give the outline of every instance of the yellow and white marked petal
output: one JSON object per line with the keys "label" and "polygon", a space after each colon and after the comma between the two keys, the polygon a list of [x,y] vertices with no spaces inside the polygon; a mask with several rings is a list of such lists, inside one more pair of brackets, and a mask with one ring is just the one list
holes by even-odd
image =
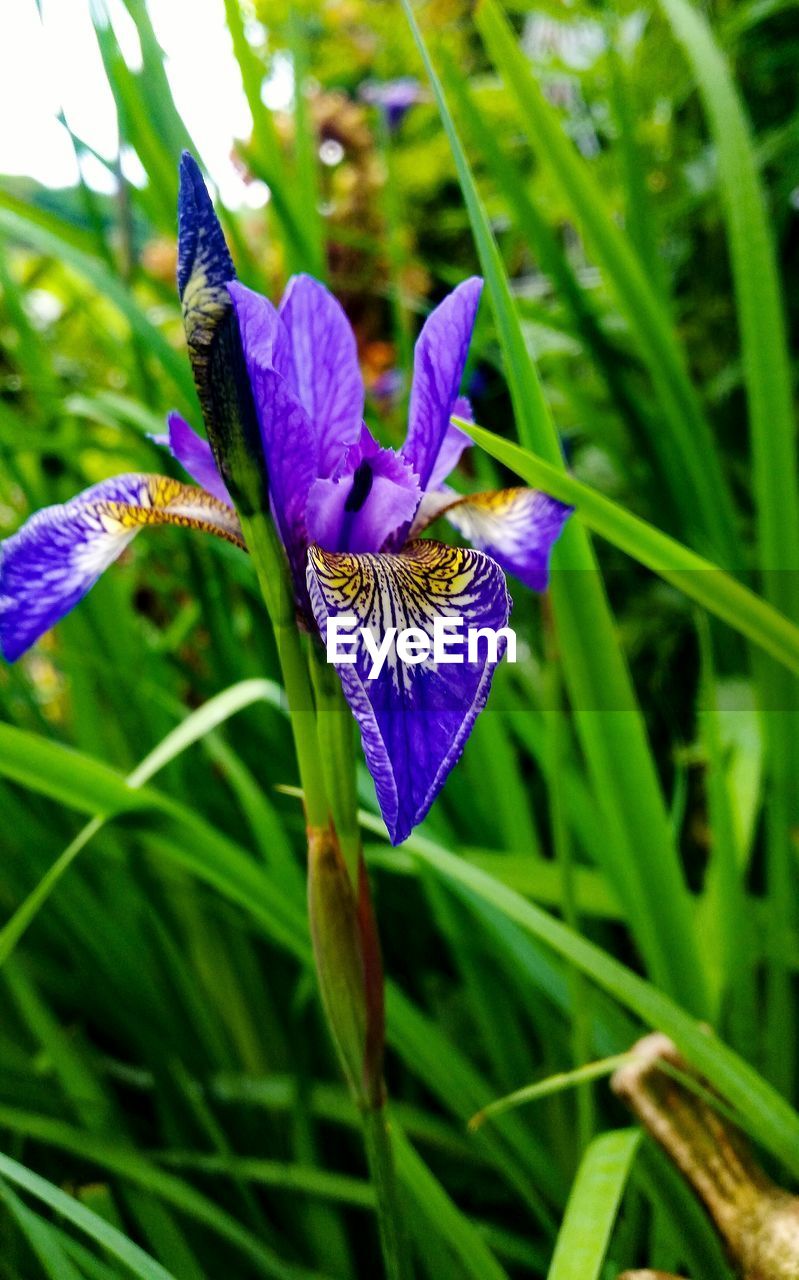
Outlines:
{"label": "yellow and white marked petal", "polygon": [[454,493],[438,492],[425,495],[412,532],[416,533],[442,514],[471,543],[485,551],[534,590],[541,591],[547,586],[550,551],[573,509],[546,494],[527,488],[517,487],[462,497]]}
{"label": "yellow and white marked petal", "polygon": [[203,490],[163,476],[129,473],[95,485],[65,504],[44,509],[32,517],[15,535],[0,544],[0,647],[7,660],[15,660],[82,598],[101,574],[115,560],[144,526],[169,524],[206,531],[244,548],[239,522],[233,510]]}
{"label": "yellow and white marked petal", "polygon": [[366,757],[392,841],[399,843],[426,813],[461,752],[476,717],[487,699],[493,671],[504,650],[503,640],[492,655],[487,646],[473,656],[438,662],[434,652],[416,665],[400,659],[399,646],[391,644],[377,673],[363,635],[365,629],[379,648],[386,637],[417,629],[434,642],[437,621],[457,618],[464,633],[483,627],[498,633],[507,625],[510,603],[501,569],[481,552],[424,540],[408,544],[401,554],[328,553],[313,545],[308,552],[308,589],[316,621],[324,638],[333,619],[355,619],[361,638],[353,662],[338,667],[345,695],[359,724]]}

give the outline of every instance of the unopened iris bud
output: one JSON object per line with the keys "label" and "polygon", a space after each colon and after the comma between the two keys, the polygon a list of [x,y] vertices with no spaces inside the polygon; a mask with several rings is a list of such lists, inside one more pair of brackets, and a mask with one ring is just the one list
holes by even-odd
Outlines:
{"label": "unopened iris bud", "polygon": [[186,151],[181,158],[178,212],[178,288],[191,364],[209,440],[218,469],[239,511],[245,515],[268,510],[267,477],[257,416],[235,314],[227,285],[237,278],[225,238],[195,159]]}

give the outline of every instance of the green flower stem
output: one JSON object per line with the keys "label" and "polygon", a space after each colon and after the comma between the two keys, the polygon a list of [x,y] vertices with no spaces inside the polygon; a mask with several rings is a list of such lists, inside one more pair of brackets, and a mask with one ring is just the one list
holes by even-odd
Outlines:
{"label": "green flower stem", "polygon": [[[388,1131],[379,1063],[382,1056],[382,970],[363,863],[358,819],[351,716],[336,672],[326,663],[321,648],[311,641],[307,655],[297,624],[294,601],[285,554],[268,513],[239,517],[275,636],[288,701],[309,832],[309,903],[317,969],[327,1018],[352,1091],[362,1113],[367,1157],[375,1192],[379,1229],[387,1280],[413,1280]],[[336,851],[340,852],[349,883],[345,894],[335,875]],[[361,1080],[361,1063],[350,1062],[350,1052],[357,1040],[369,1080]]]}
{"label": "green flower stem", "polygon": [[366,1054],[366,1090],[352,1090],[361,1111],[368,1164],[375,1195],[381,1245],[387,1280],[411,1280],[413,1274],[390,1138],[381,1069],[383,1032],[382,967],[371,905],[370,892],[363,861],[355,779],[352,715],[344,697],[338,673],[326,661],[323,649],[318,644],[312,645],[311,666],[317,705],[318,727],[324,774],[340,848],[358,902],[365,987],[369,1047]]}
{"label": "green flower stem", "polygon": [[399,1191],[386,1107],[367,1111],[363,1114],[365,1145],[372,1184],[375,1192],[378,1223],[387,1280],[413,1280],[413,1269],[409,1245],[404,1229],[404,1215],[401,1208]]}
{"label": "green flower stem", "polygon": [[317,709],[317,727],[323,776],[341,851],[354,889],[358,892],[359,864],[361,853],[361,838],[358,820],[353,747],[353,717],[344,697],[338,673],[326,662],[323,648],[312,640],[310,644],[310,664]]}
{"label": "green flower stem", "polygon": [[240,517],[244,537],[253,561],[261,590],[272,624],[287,697],[308,826],[324,828],[328,825],[329,811],[323,774],[312,690],[300,633],[297,625],[295,605],[284,552],[270,516],[264,512]]}

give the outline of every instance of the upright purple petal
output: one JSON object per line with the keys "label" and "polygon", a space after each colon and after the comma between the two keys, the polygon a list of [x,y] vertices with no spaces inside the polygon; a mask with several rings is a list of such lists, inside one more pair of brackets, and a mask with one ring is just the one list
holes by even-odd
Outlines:
{"label": "upright purple petal", "polygon": [[233,285],[230,291],[237,317],[260,430],[262,447],[268,474],[272,511],[300,591],[304,593],[305,552],[308,541],[305,519],[305,509],[311,485],[319,473],[319,451],[318,434],[297,394],[290,340],[287,330],[276,310],[265,298],[240,285]]}
{"label": "upright purple petal", "polygon": [[424,325],[415,347],[413,380],[410,399],[408,435],[401,450],[419,477],[422,490],[428,488],[457,399],[482,288],[482,281],[475,277],[462,282],[431,314]]}
{"label": "upright purple petal", "polygon": [[526,585],[536,591],[545,591],[548,582],[550,553],[573,508],[543,493],[528,488],[513,488],[472,495],[467,498],[454,497],[452,504],[446,508],[439,507],[436,516],[446,511],[448,521],[474,545],[480,548],[497,561],[506,571],[514,574]]}
{"label": "upright purple petal", "polygon": [[142,528],[148,525],[174,524],[210,532],[243,547],[238,519],[231,508],[205,492],[159,475],[131,474],[118,476],[91,487],[63,505],[49,507],[32,516],[18,532],[0,544],[0,648],[7,660],[14,661],[75,606]]}
{"label": "upright purple petal", "polygon": [[418,482],[408,463],[393,450],[380,448],[364,424],[358,443],[348,449],[343,466],[333,479],[316,479],[310,490],[307,508],[307,528],[310,539],[328,551],[379,552],[391,536],[413,518],[420,496]]}
{"label": "upright purple petal", "polygon": [[268,299],[238,282],[231,282],[228,287],[228,293],[233,303],[248,369],[255,365],[271,368],[288,380],[293,389],[297,390],[291,340],[289,334],[277,310]]}
{"label": "upright purple petal", "polygon": [[217,469],[210,444],[196,433],[179,413],[172,411],[168,416],[168,435],[153,437],[156,442],[168,447],[173,456],[195,482],[220,501],[232,506],[232,501],[225,485]]}
{"label": "upright purple petal", "polygon": [[[496,654],[491,656],[484,642],[473,662],[436,663],[431,655],[416,666],[400,661],[394,649],[379,675],[371,679],[372,660],[362,639],[357,646],[354,664],[338,666],[344,693],[360,727],[365,757],[376,786],[377,796],[392,842],[399,844],[424,817],[461,754],[472,725],[487,699],[494,669],[504,652],[504,640],[500,638]],[[463,628],[484,627],[499,631],[507,625],[510,603],[502,570],[488,557],[478,552],[424,540],[409,544],[400,555],[329,554],[312,545],[308,559],[308,588],[315,617],[324,640],[329,618],[353,618],[380,643],[389,628],[416,628],[432,641],[436,618],[463,619]]]}
{"label": "upright purple petal", "polygon": [[364,389],[358,361],[356,341],[350,324],[339,302],[323,285],[308,275],[300,274],[291,278],[278,310],[290,337],[298,395],[318,435],[320,475],[330,476],[341,460],[346,448],[358,440],[364,409]]}
{"label": "upright purple petal", "polygon": [[263,446],[269,477],[272,511],[300,593],[304,593],[304,571],[306,550],[309,541],[306,522],[306,508],[310,489],[318,473],[316,436],[309,418],[287,381],[273,369],[262,367],[255,363],[250,367],[250,376],[261,427]]}

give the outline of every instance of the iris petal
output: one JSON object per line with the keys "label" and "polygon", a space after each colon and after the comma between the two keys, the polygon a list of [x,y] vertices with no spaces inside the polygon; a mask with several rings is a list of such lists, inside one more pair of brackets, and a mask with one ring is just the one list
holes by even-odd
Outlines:
{"label": "iris petal", "polygon": [[168,436],[153,436],[156,443],[166,446],[191,478],[214,497],[230,506],[234,505],[217,468],[210,444],[196,433],[181,415],[173,411],[168,416]]}
{"label": "iris petal", "polygon": [[[506,571],[514,574],[527,586],[539,592],[545,590],[548,582],[550,553],[573,509],[548,495],[528,488],[511,488],[472,495],[466,498],[451,493],[449,505],[440,503],[434,513],[432,504],[428,509],[430,519],[445,513],[449,522],[474,545],[480,548],[497,561]],[[430,495],[433,501],[446,495]]]}
{"label": "iris petal", "polygon": [[415,347],[413,379],[410,401],[408,434],[401,451],[418,475],[422,489],[428,488],[458,395],[482,288],[482,281],[475,277],[462,282],[431,314],[424,325]]}
{"label": "iris petal", "polygon": [[247,366],[251,369],[254,364],[273,369],[290,383],[293,389],[297,390],[290,336],[276,308],[266,297],[233,280],[228,286],[228,293],[235,310]]}
{"label": "iris petal", "polygon": [[305,557],[308,540],[305,518],[306,505],[311,485],[319,473],[319,452],[318,433],[298,396],[289,333],[277,311],[268,300],[237,283],[229,288],[239,326],[250,385],[258,419],[262,449],[268,473],[272,512],[291,565],[299,593],[304,595]]}
{"label": "iris petal", "polygon": [[250,377],[260,423],[263,449],[270,480],[270,492],[273,514],[297,582],[304,590],[304,570],[306,549],[309,542],[306,525],[306,507],[310,488],[317,475],[316,437],[310,419],[286,380],[273,369],[261,367],[257,362],[250,365]]}
{"label": "iris petal", "polygon": [[440,487],[458,464],[464,451],[473,445],[472,439],[460,428],[451,423],[447,427],[440,446],[439,451],[427,484],[427,489],[434,490]]}
{"label": "iris petal", "polygon": [[[494,669],[504,650],[502,641],[493,661],[484,647],[475,662],[436,664],[431,656],[418,665],[406,665],[393,653],[376,679],[368,678],[372,660],[361,640],[354,664],[338,667],[345,695],[359,724],[367,763],[374,780],[379,804],[393,844],[400,843],[427,812],[461,753],[474,721],[487,700]],[[313,545],[308,556],[308,589],[317,624],[325,637],[329,617],[356,617],[358,626],[371,630],[378,643],[390,626],[402,630],[416,626],[432,639],[436,617],[462,618],[464,627],[503,628],[507,623],[510,603],[502,571],[486,554],[423,539],[409,544],[400,555],[330,554]]]}
{"label": "iris petal", "polygon": [[143,527],[147,525],[173,524],[208,531],[243,547],[239,523],[231,508],[204,491],[158,475],[130,474],[118,476],[89,488],[65,504],[46,508],[29,519],[18,532],[0,544],[0,647],[7,660],[14,661],[76,605]]}
{"label": "iris petal", "polygon": [[318,434],[320,476],[331,476],[347,448],[358,440],[364,409],[364,389],[358,361],[355,337],[345,312],[335,297],[320,283],[308,275],[302,274],[291,277],[278,311],[290,337],[298,395]]}

